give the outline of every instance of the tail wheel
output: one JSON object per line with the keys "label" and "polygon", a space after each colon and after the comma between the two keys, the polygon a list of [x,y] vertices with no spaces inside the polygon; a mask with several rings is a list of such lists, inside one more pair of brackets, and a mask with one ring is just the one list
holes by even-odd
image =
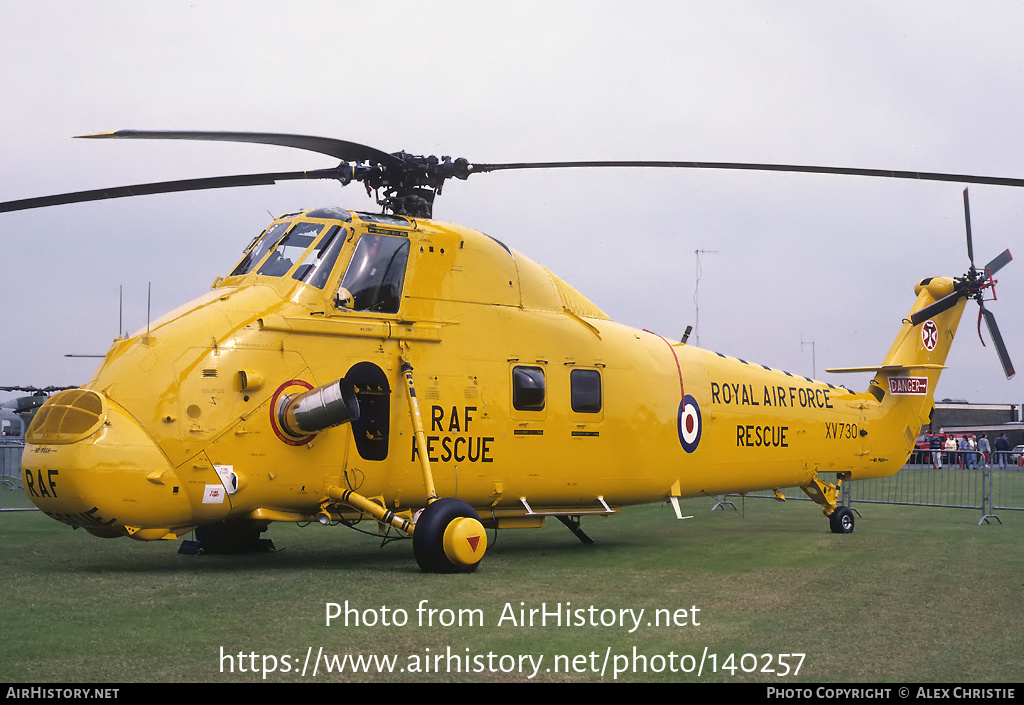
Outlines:
{"label": "tail wheel", "polygon": [[437,500],[426,507],[416,522],[413,534],[413,550],[417,563],[425,573],[454,573],[475,571],[485,552],[487,544],[486,533],[477,513],[464,501],[450,497]]}
{"label": "tail wheel", "polygon": [[853,532],[854,528],[854,514],[850,508],[842,506],[838,506],[829,517],[831,532],[836,533],[848,534]]}

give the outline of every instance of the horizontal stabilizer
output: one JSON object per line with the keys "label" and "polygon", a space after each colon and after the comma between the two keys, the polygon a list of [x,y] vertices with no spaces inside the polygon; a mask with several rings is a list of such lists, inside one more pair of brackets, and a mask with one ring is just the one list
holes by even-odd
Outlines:
{"label": "horizontal stabilizer", "polygon": [[943,365],[924,363],[925,364],[907,365],[886,365],[859,367],[829,368],[825,372],[834,373],[880,372],[889,374],[912,370],[941,370],[947,367]]}

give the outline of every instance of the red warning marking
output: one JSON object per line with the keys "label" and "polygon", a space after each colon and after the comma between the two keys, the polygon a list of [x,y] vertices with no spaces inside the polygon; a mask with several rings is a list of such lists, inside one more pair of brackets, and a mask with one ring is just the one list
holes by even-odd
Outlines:
{"label": "red warning marking", "polygon": [[281,428],[277,413],[278,401],[284,393],[289,387],[298,387],[308,390],[313,390],[313,385],[300,379],[292,379],[280,385],[273,396],[270,405],[269,411],[271,426],[276,436],[284,443],[293,446],[298,446],[303,445],[311,441],[317,434],[312,434],[301,437],[291,437]]}
{"label": "red warning marking", "polygon": [[480,539],[478,535],[473,537],[468,537],[467,540],[471,548],[474,553],[476,552]]}

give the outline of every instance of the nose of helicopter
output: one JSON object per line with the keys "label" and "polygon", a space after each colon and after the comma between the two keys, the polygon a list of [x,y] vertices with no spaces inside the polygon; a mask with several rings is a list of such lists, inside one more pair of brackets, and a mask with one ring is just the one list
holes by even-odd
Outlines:
{"label": "nose of helicopter", "polygon": [[192,507],[185,488],[165,456],[139,423],[116,404],[94,390],[76,389],[55,394],[40,409],[28,430],[22,464],[23,486],[34,503],[52,518],[102,537],[130,536],[141,539],[171,538],[176,528],[194,525]]}

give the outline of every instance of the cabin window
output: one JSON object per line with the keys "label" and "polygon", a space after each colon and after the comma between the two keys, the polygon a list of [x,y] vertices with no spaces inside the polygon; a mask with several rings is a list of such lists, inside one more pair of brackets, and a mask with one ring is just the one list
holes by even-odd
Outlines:
{"label": "cabin window", "polygon": [[582,413],[597,413],[601,411],[602,405],[601,375],[599,371],[586,369],[573,369],[570,374],[571,407],[573,412]]}
{"label": "cabin window", "polygon": [[358,311],[372,311],[382,313],[398,313],[410,248],[409,238],[368,233],[360,238],[341,283],[337,300],[337,306]]}
{"label": "cabin window", "polygon": [[286,274],[320,234],[325,226],[321,224],[302,222],[295,225],[286,236],[268,256],[259,269],[256,274],[270,276],[282,276]]}
{"label": "cabin window", "polygon": [[346,231],[337,226],[333,226],[317,248],[307,257],[313,259],[308,264],[304,261],[298,266],[293,274],[293,278],[320,289],[326,284],[345,239]]}
{"label": "cabin window", "polygon": [[260,262],[270,249],[277,245],[287,228],[291,225],[291,221],[274,224],[269,228],[248,247],[241,261],[232,272],[230,276],[247,274],[256,264]]}
{"label": "cabin window", "polygon": [[546,396],[544,372],[542,368],[536,367],[517,366],[512,369],[513,379],[513,408],[522,411],[539,411],[544,409]]}

